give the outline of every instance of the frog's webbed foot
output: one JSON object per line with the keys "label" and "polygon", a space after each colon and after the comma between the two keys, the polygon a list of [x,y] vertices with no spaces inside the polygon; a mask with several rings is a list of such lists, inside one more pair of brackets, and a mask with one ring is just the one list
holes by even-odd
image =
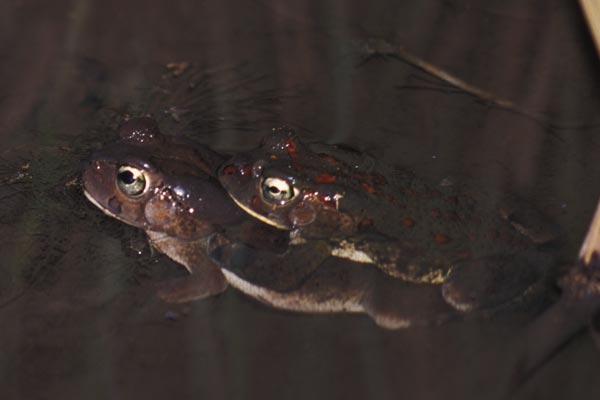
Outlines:
{"label": "frog's webbed foot", "polygon": [[498,209],[500,216],[512,225],[514,229],[528,238],[534,243],[542,245],[557,242],[562,236],[562,232],[558,225],[554,223],[530,204],[516,196],[505,196],[502,200]]}
{"label": "frog's webbed foot", "polygon": [[450,273],[442,285],[442,294],[445,300],[456,309],[463,312],[493,308],[513,302],[533,290],[540,280],[539,271],[525,259],[518,256],[496,255],[462,261],[454,265]]}
{"label": "frog's webbed foot", "polygon": [[159,297],[165,301],[175,303],[182,303],[205,298],[222,292],[229,286],[219,267],[206,254],[206,239],[200,239],[196,241],[185,241],[153,232],[147,232],[152,245],[178,263],[184,265],[192,275],[188,277],[178,278],[160,285],[158,292]]}
{"label": "frog's webbed foot", "polygon": [[451,308],[441,296],[439,286],[435,285],[419,284],[410,283],[384,276],[376,280],[363,296],[362,303],[366,313],[372,318],[377,325],[387,329],[398,329],[416,326],[423,326],[438,325],[458,317],[456,311]]}

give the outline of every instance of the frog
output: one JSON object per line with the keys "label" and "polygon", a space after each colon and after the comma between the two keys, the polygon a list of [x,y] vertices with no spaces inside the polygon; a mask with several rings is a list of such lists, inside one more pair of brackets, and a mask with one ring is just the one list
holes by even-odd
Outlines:
{"label": "frog", "polygon": [[258,147],[235,155],[219,168],[218,177],[222,185],[239,207],[258,220],[289,233],[291,246],[302,245],[315,240],[329,242],[331,256],[373,266],[393,278],[416,284],[438,286],[446,302],[460,312],[482,311],[503,307],[524,298],[541,287],[555,263],[554,245],[560,241],[560,228],[515,195],[496,196],[457,185],[432,185],[408,169],[384,164],[373,157],[345,145],[303,142],[291,128],[276,128],[262,139]]}
{"label": "frog", "polygon": [[[83,193],[90,202],[111,217],[145,231],[152,246],[186,268],[194,278],[166,283],[159,291],[159,297],[171,302],[183,302],[215,295],[224,291],[228,285],[218,266],[203,252],[195,250],[205,248],[208,238],[221,225],[237,223],[242,217],[237,209],[223,194],[214,178],[214,167],[222,161],[221,156],[204,146],[194,146],[173,136],[162,135],[155,120],[147,117],[129,119],[119,128],[119,140],[95,152],[87,163],[82,174]],[[206,211],[210,204],[210,212]]]}
{"label": "frog", "polygon": [[331,256],[330,244],[323,240],[312,240],[303,245],[290,246],[288,233],[252,217],[240,209],[218,181],[216,175],[218,168],[227,158],[202,145],[191,143],[179,137],[161,133],[155,120],[147,116],[129,119],[119,129],[119,139],[93,153],[83,168],[82,180],[85,198],[108,216],[145,231],[153,247],[187,269],[191,275],[163,283],[157,294],[166,302],[181,303],[203,299],[221,294],[231,286],[252,298],[275,308],[299,312],[322,313],[361,313],[369,315],[379,326],[392,330],[410,326],[437,324],[455,317],[455,313],[443,300],[439,292],[388,277],[380,271],[354,261]]}

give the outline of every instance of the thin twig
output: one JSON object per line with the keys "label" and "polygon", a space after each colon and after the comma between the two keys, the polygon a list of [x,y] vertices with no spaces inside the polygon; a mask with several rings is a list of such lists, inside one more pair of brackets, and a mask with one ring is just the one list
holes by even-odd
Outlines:
{"label": "thin twig", "polygon": [[532,112],[519,106],[510,100],[500,97],[490,92],[473,85],[441,69],[413,54],[400,46],[394,46],[384,40],[378,39],[372,39],[366,41],[363,48],[364,56],[363,63],[374,57],[380,57],[386,59],[394,59],[411,65],[470,95],[499,108],[507,110],[526,117],[534,121],[550,131],[560,140],[565,141],[553,130],[580,129],[588,129],[590,125],[574,124],[567,125],[554,123],[541,113]]}
{"label": "thin twig", "polygon": [[585,17],[587,22],[598,53],[600,54],[600,3],[596,0],[580,0],[580,4]]}

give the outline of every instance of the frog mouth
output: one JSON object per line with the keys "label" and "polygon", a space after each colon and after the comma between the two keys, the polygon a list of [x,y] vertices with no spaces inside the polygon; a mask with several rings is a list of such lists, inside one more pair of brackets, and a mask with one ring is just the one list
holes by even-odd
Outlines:
{"label": "frog mouth", "polygon": [[275,227],[282,230],[290,230],[287,226],[279,223],[268,218],[263,215],[258,213],[250,208],[239,201],[233,196],[229,194],[230,196],[236,204],[238,206],[244,211],[249,214],[253,217],[267,224]]}
{"label": "frog mouth", "polygon": [[86,198],[94,205],[107,215],[116,219],[123,222],[128,223],[127,221],[126,221],[118,215],[114,213],[109,210],[103,205],[96,200],[88,191],[84,189],[83,192]]}
{"label": "frog mouth", "polygon": [[343,240],[337,244],[337,246],[332,249],[331,254],[332,256],[342,258],[348,259],[355,262],[367,264],[375,264],[373,258],[366,253],[360,250],[356,249],[355,244],[345,240]]}

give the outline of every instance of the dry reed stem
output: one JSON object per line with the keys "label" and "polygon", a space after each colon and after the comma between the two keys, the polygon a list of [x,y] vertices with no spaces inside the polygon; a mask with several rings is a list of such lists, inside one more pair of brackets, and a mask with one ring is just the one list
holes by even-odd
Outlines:
{"label": "dry reed stem", "polygon": [[598,53],[600,55],[600,0],[580,0],[580,4],[589,27]]}

